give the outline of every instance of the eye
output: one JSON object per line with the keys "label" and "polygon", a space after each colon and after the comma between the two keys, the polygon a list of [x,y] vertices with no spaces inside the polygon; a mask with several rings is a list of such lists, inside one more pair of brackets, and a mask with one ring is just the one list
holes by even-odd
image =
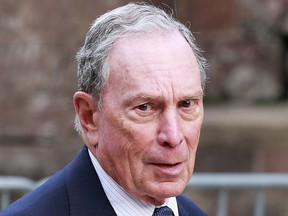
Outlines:
{"label": "eye", "polygon": [[148,103],[144,103],[139,105],[134,108],[135,110],[135,115],[136,113],[138,117],[146,117],[146,118],[153,115],[156,111],[154,106],[152,104]]}
{"label": "eye", "polygon": [[151,105],[147,103],[143,104],[140,105],[136,107],[138,108],[138,109],[142,111],[148,111],[152,109]]}
{"label": "eye", "polygon": [[193,99],[187,99],[180,101],[179,100],[178,106],[179,112],[183,118],[190,121],[191,120],[195,120],[201,113],[201,99],[191,98]]}
{"label": "eye", "polygon": [[192,100],[184,100],[179,103],[179,107],[188,108],[189,108],[195,105],[195,102]]}

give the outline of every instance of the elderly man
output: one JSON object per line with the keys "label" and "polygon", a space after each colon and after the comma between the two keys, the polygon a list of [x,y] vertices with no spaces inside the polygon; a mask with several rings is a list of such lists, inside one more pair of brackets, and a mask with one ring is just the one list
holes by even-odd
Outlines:
{"label": "elderly man", "polygon": [[61,216],[66,215],[96,216],[109,215],[127,216],[131,215],[156,216],[160,215],[199,216],[206,215],[198,206],[181,194],[192,174],[203,118],[203,91],[205,83],[205,61],[195,43],[194,37],[186,27],[158,8],[144,4],[131,3],[100,16],[93,24],[87,35],[85,43],[77,54],[79,91],[74,94],[74,104],[76,112],[75,126],[83,138],[85,146],[68,166],[51,177],[47,182],[6,209],[1,215],[57,215]]}

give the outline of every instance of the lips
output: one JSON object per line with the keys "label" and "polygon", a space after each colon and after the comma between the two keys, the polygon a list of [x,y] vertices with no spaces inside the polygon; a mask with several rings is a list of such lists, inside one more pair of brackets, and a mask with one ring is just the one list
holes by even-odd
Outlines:
{"label": "lips", "polygon": [[167,168],[176,166],[180,164],[181,162],[173,164],[171,163],[154,163],[154,165],[162,167],[165,167],[163,168],[167,167]]}
{"label": "lips", "polygon": [[185,163],[183,162],[179,162],[177,163],[173,163],[175,164],[169,163],[153,163],[152,165],[155,170],[156,168],[156,172],[160,175],[167,175],[176,176],[180,174],[183,170],[185,166]]}

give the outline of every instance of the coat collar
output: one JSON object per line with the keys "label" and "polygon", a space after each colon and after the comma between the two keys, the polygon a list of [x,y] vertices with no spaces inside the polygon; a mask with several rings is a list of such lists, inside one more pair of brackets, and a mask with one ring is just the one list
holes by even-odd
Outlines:
{"label": "coat collar", "polygon": [[84,146],[70,165],[68,172],[66,176],[67,189],[70,208],[70,216],[77,216],[81,215],[90,216],[100,215],[107,216],[117,216],[107,197],[106,196],[99,179],[88,155],[88,150],[86,146]]}
{"label": "coat collar", "polygon": [[179,215],[182,216],[192,216],[190,215],[197,216],[206,216],[208,215],[193,202],[185,196],[181,194],[177,198],[176,196],[178,207]]}

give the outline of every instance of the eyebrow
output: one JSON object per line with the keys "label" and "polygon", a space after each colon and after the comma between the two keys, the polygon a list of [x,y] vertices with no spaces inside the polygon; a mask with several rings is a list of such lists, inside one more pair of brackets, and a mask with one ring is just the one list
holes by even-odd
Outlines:
{"label": "eyebrow", "polygon": [[192,94],[188,94],[188,97],[193,97],[191,98],[196,97],[204,97],[204,93],[203,90],[200,90],[196,91],[196,92]]}
{"label": "eyebrow", "polygon": [[125,96],[123,100],[125,105],[128,105],[134,102],[141,101],[151,101],[161,98],[161,96],[155,95],[150,95],[143,93],[139,93],[141,94],[137,94],[130,96],[126,97]]}
{"label": "eyebrow", "polygon": [[[162,98],[162,96],[157,95],[153,95],[145,93],[141,93],[137,94],[125,97],[124,95],[123,104],[128,105],[135,102],[148,101],[153,101]],[[204,92],[201,90],[199,90],[192,94],[185,94],[179,98],[182,100],[190,98],[203,98],[204,96]]]}

